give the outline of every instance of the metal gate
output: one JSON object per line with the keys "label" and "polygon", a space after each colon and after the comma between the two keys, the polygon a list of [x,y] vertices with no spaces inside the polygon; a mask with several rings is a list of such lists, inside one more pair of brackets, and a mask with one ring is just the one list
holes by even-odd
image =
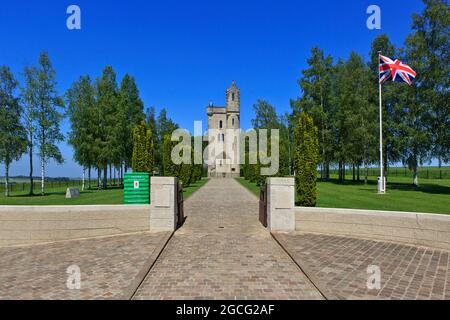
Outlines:
{"label": "metal gate", "polygon": [[259,211],[259,218],[260,222],[265,226],[263,227],[267,227],[267,184],[263,184],[260,189]]}
{"label": "metal gate", "polygon": [[176,193],[177,217],[177,222],[176,227],[179,228],[181,227],[184,222],[184,210],[183,201],[184,203],[183,194],[183,189],[182,184],[179,180],[176,185]]}

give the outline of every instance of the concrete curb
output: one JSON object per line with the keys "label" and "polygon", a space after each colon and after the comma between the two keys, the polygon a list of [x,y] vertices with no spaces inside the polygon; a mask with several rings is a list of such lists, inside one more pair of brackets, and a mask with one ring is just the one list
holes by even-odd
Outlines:
{"label": "concrete curb", "polygon": [[145,262],[143,266],[136,276],[132,279],[131,283],[124,291],[121,297],[115,300],[132,300],[137,291],[149,273],[164,250],[174,233],[175,232],[166,232],[162,239],[159,243],[157,247]]}

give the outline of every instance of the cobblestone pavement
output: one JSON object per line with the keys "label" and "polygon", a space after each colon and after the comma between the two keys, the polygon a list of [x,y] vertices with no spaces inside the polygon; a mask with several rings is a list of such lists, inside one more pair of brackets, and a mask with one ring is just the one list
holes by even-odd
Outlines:
{"label": "cobblestone pavement", "polygon": [[[344,299],[450,299],[450,275],[449,252],[425,247],[417,247],[395,243],[351,238],[326,235],[292,233],[288,234],[279,234],[275,236],[318,287],[329,298]],[[372,265],[379,266],[381,273],[381,290],[369,290],[366,285],[369,275],[366,268]]]}
{"label": "cobblestone pavement", "polygon": [[[0,248],[0,300],[5,299],[112,299],[122,298],[127,289],[155,251],[162,248],[162,243],[170,234],[164,233],[143,233],[83,240],[76,240],[21,247]],[[72,265],[80,266],[81,276],[81,290],[69,290],[66,285],[68,277],[67,268]]]}
{"label": "cobblestone pavement", "polygon": [[185,202],[185,214],[187,218],[183,227],[177,231],[136,293],[134,299],[303,299],[322,299],[321,295],[284,251],[258,221],[258,200],[236,181],[232,179],[217,180],[213,179]]}

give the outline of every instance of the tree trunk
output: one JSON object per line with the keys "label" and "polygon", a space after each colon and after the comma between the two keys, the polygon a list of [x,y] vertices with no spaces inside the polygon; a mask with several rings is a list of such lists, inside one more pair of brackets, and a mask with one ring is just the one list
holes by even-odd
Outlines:
{"label": "tree trunk", "polygon": [[356,174],[355,165],[353,162],[352,167],[352,181],[355,182],[356,180]]}
{"label": "tree trunk", "polygon": [[29,195],[33,195],[34,191],[33,171],[33,153],[32,140],[31,140],[29,148],[29,154],[30,172],[29,176],[30,180],[30,186]]}
{"label": "tree trunk", "polygon": [[91,166],[89,166],[88,169],[88,188],[90,191],[91,187]]}
{"label": "tree trunk", "polygon": [[357,167],[357,181],[360,182],[360,165],[358,162]]}
{"label": "tree trunk", "polygon": [[367,185],[368,183],[368,169],[367,162],[364,162],[364,168],[365,166],[364,175],[365,173],[364,180],[364,184]]}
{"label": "tree trunk", "polygon": [[109,167],[109,178],[110,176],[109,183],[111,187],[112,184],[112,164],[110,164]]}
{"label": "tree trunk", "polygon": [[9,195],[9,165],[8,161],[5,161],[5,196],[8,197]]}
{"label": "tree trunk", "polygon": [[45,165],[44,160],[45,159],[41,158],[41,194],[44,195],[45,193]]}
{"label": "tree trunk", "polygon": [[104,168],[103,181],[103,188],[106,189],[107,187],[108,170],[108,168],[107,163],[106,165],[105,163],[103,170]]}
{"label": "tree trunk", "polygon": [[98,173],[97,180],[97,189],[101,189],[101,171],[99,166],[97,166],[97,175]]}
{"label": "tree trunk", "polygon": [[442,179],[442,172],[441,168],[442,166],[442,162],[441,157],[438,157],[439,174],[439,179],[443,180]]}
{"label": "tree trunk", "polygon": [[413,182],[414,186],[418,187],[419,185],[417,171],[417,165],[413,165]]}

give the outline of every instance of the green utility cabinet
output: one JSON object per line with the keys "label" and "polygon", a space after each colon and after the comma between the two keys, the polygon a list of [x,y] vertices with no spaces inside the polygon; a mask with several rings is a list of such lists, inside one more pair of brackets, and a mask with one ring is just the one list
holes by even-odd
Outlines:
{"label": "green utility cabinet", "polygon": [[139,204],[150,204],[150,177],[148,173],[125,173],[124,178],[124,204],[128,205]]}

